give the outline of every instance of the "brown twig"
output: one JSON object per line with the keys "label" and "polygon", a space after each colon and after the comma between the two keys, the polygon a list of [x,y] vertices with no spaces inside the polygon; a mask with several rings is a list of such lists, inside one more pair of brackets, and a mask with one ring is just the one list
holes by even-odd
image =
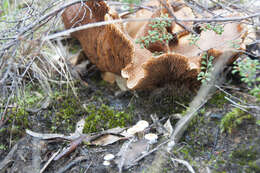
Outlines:
{"label": "brown twig", "polygon": [[84,25],[74,28],[69,29],[55,34],[49,35],[43,38],[43,40],[49,40],[64,36],[68,36],[72,33],[78,31],[90,28],[102,26],[110,24],[120,23],[129,22],[139,22],[148,21],[163,20],[167,20],[183,22],[195,22],[200,23],[219,22],[238,22],[244,20],[249,19],[260,16],[260,13],[254,13],[256,14],[249,15],[242,17],[235,17],[217,18],[212,18],[194,19],[181,19],[175,18],[177,19],[170,18],[164,19],[166,18],[158,18],[154,19],[148,18],[130,19],[120,19],[108,21],[104,21],[100,22],[92,23]]}

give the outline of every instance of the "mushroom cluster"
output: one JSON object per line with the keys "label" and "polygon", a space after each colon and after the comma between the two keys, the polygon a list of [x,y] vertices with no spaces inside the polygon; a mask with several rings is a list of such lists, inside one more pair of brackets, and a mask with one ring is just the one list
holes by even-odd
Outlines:
{"label": "mushroom cluster", "polygon": [[[177,22],[171,21],[170,25],[166,26],[163,34],[169,34],[173,36],[167,41],[152,41],[150,44],[143,47],[135,42],[137,39],[141,40],[150,34],[150,31],[154,29],[152,25],[157,18],[165,15],[171,17],[172,14],[179,19],[187,19],[194,18],[193,11],[180,0],[164,1],[168,3],[163,5],[154,0],[147,2],[149,3],[145,5],[158,7],[153,12],[143,8],[133,15],[126,16],[129,18],[147,18],[155,19],[143,22],[130,22],[123,24],[110,24],[73,32],[72,36],[77,38],[80,42],[85,53],[91,62],[95,64],[102,72],[111,72],[121,76],[127,80],[127,87],[130,89],[151,89],[162,85],[166,83],[174,83],[184,85],[191,89],[195,88],[201,84],[197,79],[200,70],[202,55],[206,53],[217,59],[226,51],[232,51],[233,53],[229,61],[230,64],[239,54],[238,49],[243,49],[243,39],[245,35],[245,28],[240,23],[228,23],[223,25],[223,32],[218,34],[212,30],[201,29],[200,37],[196,40],[196,44],[189,44],[193,34],[184,29],[193,27],[193,22]],[[86,1],[83,6],[82,3],[76,4],[67,8],[62,15],[62,19],[66,29],[90,23],[120,19],[119,15],[113,10],[103,1]],[[232,41],[237,43],[238,47],[234,48],[230,45]],[[160,52],[159,57],[154,54]]]}

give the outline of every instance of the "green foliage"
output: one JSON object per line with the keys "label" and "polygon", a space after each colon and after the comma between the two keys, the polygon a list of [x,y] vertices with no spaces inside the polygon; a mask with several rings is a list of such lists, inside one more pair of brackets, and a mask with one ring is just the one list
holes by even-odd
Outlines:
{"label": "green foliage", "polygon": [[141,3],[141,0],[123,0],[121,1],[126,3],[133,4],[137,4],[137,5]]}
{"label": "green foliage", "polygon": [[162,18],[166,19],[166,20],[164,20],[156,19],[150,24],[149,25],[152,29],[153,30],[148,30],[148,35],[137,39],[136,42],[137,43],[141,45],[141,48],[147,48],[152,43],[156,43],[154,42],[160,41],[161,43],[168,44],[171,39],[173,39],[173,35],[169,33],[168,33],[166,28],[171,26],[171,22],[172,21],[168,20],[168,14],[162,14],[161,17]]}
{"label": "green foliage", "polygon": [[258,153],[257,148],[259,146],[253,146],[247,147],[244,145],[243,145],[239,148],[238,148],[232,152],[229,156],[231,159],[235,160],[241,165],[249,165],[247,164],[252,165],[249,163],[253,163],[257,158]]}
{"label": "green foliage", "polygon": [[212,25],[214,24],[208,24],[210,23],[206,24],[206,26],[202,27],[202,30],[207,31],[205,30],[210,30],[215,32],[216,34],[220,35],[224,32],[224,28],[223,25],[217,24]]}
{"label": "green foliage", "polygon": [[9,0],[3,0],[2,3],[2,14],[0,14],[0,16],[3,16],[8,14],[8,10],[10,5],[9,2]]}
{"label": "green foliage", "polygon": [[189,44],[192,45],[196,45],[197,47],[197,41],[199,40],[200,36],[200,35],[191,34],[190,38],[189,39]]}
{"label": "green foliage", "polygon": [[7,148],[8,147],[3,144],[0,144],[0,150],[6,150]]}
{"label": "green foliage", "polygon": [[260,125],[260,120],[257,120],[256,123],[259,127]]}
{"label": "green foliage", "polygon": [[239,39],[235,40],[230,41],[230,47],[235,49],[239,49],[240,47],[241,40]]}
{"label": "green foliage", "polygon": [[123,9],[124,7],[125,9],[131,11],[129,12],[133,11],[133,4],[138,5],[141,3],[141,0],[121,0],[122,2],[127,3],[129,4],[127,5],[123,5]]}
{"label": "green foliage", "polygon": [[238,126],[244,122],[244,120],[252,120],[253,118],[253,116],[249,114],[246,114],[245,112],[238,108],[233,108],[232,111],[227,113],[222,119],[220,125],[221,132],[225,132],[225,131],[231,134],[233,129],[237,128]]}
{"label": "green foliage", "polygon": [[86,109],[86,110],[88,114],[87,118],[85,120],[85,124],[83,132],[86,133],[96,132],[99,131],[116,127],[122,127],[126,125],[127,123],[131,121],[131,115],[122,111],[116,111],[112,108],[104,104],[103,104],[99,107],[94,106],[96,105],[88,105]]}
{"label": "green foliage", "polygon": [[234,63],[235,65],[232,71],[233,74],[238,72],[241,77],[241,81],[242,81],[247,84],[250,89],[250,94],[251,94],[259,99],[260,99],[260,76],[259,78],[260,70],[260,64],[258,60],[253,60],[249,58],[246,58],[241,61],[238,61]]}
{"label": "green foliage", "polygon": [[214,57],[212,56],[208,56],[207,52],[206,54],[205,52],[202,56],[201,68],[201,72],[198,74],[197,79],[198,80],[202,82],[202,83],[206,83],[210,81],[211,75],[211,73],[213,69],[213,61]]}
{"label": "green foliage", "polygon": [[219,107],[217,108],[222,108],[224,104],[228,102],[225,98],[226,94],[222,92],[218,91],[220,92],[218,92],[212,96],[210,100],[208,102],[212,105]]}
{"label": "green foliage", "polygon": [[[224,28],[223,25],[215,24],[216,25],[208,24],[207,24],[203,27],[201,27],[203,31],[211,30],[215,32],[216,34],[220,35],[224,32]],[[190,42],[189,43],[190,45],[194,45],[198,46],[197,43],[197,42],[200,38],[200,35],[199,34],[195,35],[197,34],[191,34],[190,38],[189,39]]]}

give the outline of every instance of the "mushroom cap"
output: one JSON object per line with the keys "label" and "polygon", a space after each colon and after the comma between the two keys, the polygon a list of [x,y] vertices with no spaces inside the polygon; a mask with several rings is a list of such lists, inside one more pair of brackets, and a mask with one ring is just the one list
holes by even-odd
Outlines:
{"label": "mushroom cap", "polygon": [[157,143],[156,142],[158,138],[158,135],[153,133],[147,133],[149,134],[145,134],[144,138],[149,141],[150,145],[151,144]]}
{"label": "mushroom cap", "polygon": [[[146,49],[141,49],[139,45],[135,44],[133,38],[124,33],[122,25],[118,24],[112,24],[83,30],[72,33],[80,42],[86,55],[87,55],[91,62],[95,64],[101,71],[105,71],[120,74],[127,79],[127,87],[130,89],[151,89],[162,85],[166,83],[184,84],[193,91],[201,83],[197,80],[197,76],[200,71],[200,66],[202,53],[206,52],[210,55],[214,56],[216,61],[224,52],[228,51],[233,53],[229,62],[230,64],[240,53],[230,45],[232,41],[240,45],[239,49],[243,49],[243,39],[246,33],[242,24],[234,23],[229,23],[224,25],[224,32],[220,35],[210,30],[202,31],[196,45],[190,45],[190,34],[186,32],[180,32],[184,29],[173,21],[171,27],[167,28],[167,32],[173,33],[179,33],[174,44],[167,45],[159,42],[152,44]],[[84,3],[89,7],[89,9],[79,3],[66,9],[62,15],[65,27],[69,28],[95,22],[112,20],[119,17],[115,12],[111,12],[108,6],[102,1],[95,2],[88,1]],[[185,6],[181,8],[175,8],[174,14],[181,19],[189,18],[192,13],[191,9]],[[138,32],[136,36],[139,38],[146,35],[151,28],[148,20]],[[162,51],[167,52],[168,46],[173,53],[165,53],[157,57],[153,56],[152,51]],[[154,12],[151,17],[160,17],[161,13],[167,13],[167,9],[163,8]],[[181,23],[187,27],[191,27],[191,22]]]}
{"label": "mushroom cap", "polygon": [[141,120],[137,122],[136,125],[133,126],[127,130],[127,134],[129,135],[133,135],[139,132],[143,132],[149,125],[149,124],[148,122],[144,120]]}
{"label": "mushroom cap", "polygon": [[145,61],[144,63],[130,64],[122,70],[122,77],[128,77],[127,83],[127,87],[131,89],[152,88],[158,87],[166,82],[180,82],[178,83],[189,82],[185,80],[194,76],[198,74],[199,70],[199,58],[193,58],[192,61],[186,57],[182,55],[174,53],[167,53],[155,58],[152,56]]}
{"label": "mushroom cap", "polygon": [[[95,64],[102,71],[106,71],[115,73],[120,75],[122,67],[123,68],[128,64],[129,64],[132,58],[134,49],[133,45],[131,41],[122,31],[120,24],[108,24],[110,25],[96,27],[74,32],[72,36],[76,37],[80,42],[85,53],[91,62]],[[89,7],[89,9],[79,3],[69,7],[63,12],[62,17],[65,27],[65,28],[69,28],[95,22],[105,21],[112,20],[118,16],[113,13],[115,12],[111,12],[105,2],[101,1],[98,2],[88,1],[84,3]]]}
{"label": "mushroom cap", "polygon": [[104,157],[105,162],[106,161],[110,161],[114,159],[115,157],[115,155],[111,154],[106,154]]}

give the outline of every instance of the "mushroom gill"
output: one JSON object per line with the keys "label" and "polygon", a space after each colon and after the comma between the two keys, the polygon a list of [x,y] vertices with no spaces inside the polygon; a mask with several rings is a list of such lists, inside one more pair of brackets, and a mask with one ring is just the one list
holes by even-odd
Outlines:
{"label": "mushroom gill", "polygon": [[[146,35],[151,28],[151,20],[138,25],[133,26],[133,30],[124,28],[119,24],[111,24],[83,30],[73,33],[72,36],[76,37],[80,42],[86,55],[101,71],[119,74],[127,80],[127,87],[130,89],[152,89],[167,83],[185,84],[190,89],[195,89],[200,83],[197,79],[198,73],[199,75],[202,56],[205,52],[215,57],[215,60],[220,57],[226,51],[233,51],[232,56],[229,62],[230,64],[239,54],[238,49],[233,48],[231,43],[234,42],[239,45],[239,49],[243,49],[243,38],[245,35],[244,28],[241,24],[235,23],[230,23],[223,25],[223,34],[218,34],[211,30],[203,30],[196,44],[190,45],[191,33],[185,31],[183,27],[173,21],[166,31],[176,36],[175,40],[172,40],[169,44],[165,43],[155,42],[148,47],[142,49],[139,45],[135,43],[135,39]],[[66,28],[74,27],[85,24],[103,21],[109,21],[119,17],[118,15],[110,10],[106,3],[102,1],[95,2],[88,1],[84,3],[88,8],[84,7],[80,3],[67,8],[62,15],[63,21]],[[168,6],[179,19],[193,18],[194,16],[191,9],[183,4],[178,7],[173,7],[168,4]],[[147,14],[153,18],[159,17],[163,14],[171,15],[166,8],[162,8],[151,13]],[[190,28],[194,24],[191,22],[182,22],[181,24]],[[164,53],[158,56],[154,56],[154,51],[162,50]],[[184,2],[180,0],[175,2]],[[132,23],[128,23],[126,26]]]}

